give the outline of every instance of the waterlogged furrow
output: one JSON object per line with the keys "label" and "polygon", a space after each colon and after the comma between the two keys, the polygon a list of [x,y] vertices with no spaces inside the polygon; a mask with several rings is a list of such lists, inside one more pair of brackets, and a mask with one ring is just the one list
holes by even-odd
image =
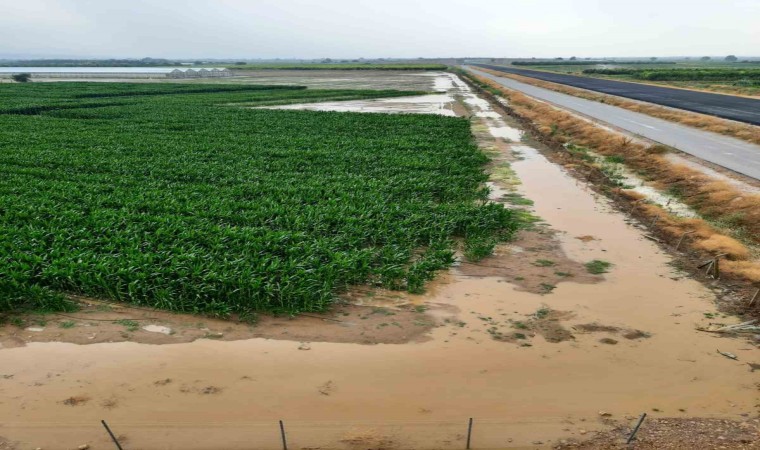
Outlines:
{"label": "waterlogged furrow", "polygon": [[[355,91],[208,87],[194,93],[186,85],[58,84],[0,87],[0,124],[0,309],[65,307],[61,293],[74,293],[182,311],[228,314],[255,311],[316,311],[325,309],[337,293],[351,285],[368,283],[419,292],[436,271],[451,264],[458,244],[473,260],[488,254],[496,241],[508,238],[517,227],[510,211],[487,202],[483,166],[487,159],[473,142],[467,120],[429,115],[387,115],[251,109],[232,106],[407,95],[396,91]],[[35,106],[28,115],[11,112]],[[92,108],[93,102],[119,102]]]}

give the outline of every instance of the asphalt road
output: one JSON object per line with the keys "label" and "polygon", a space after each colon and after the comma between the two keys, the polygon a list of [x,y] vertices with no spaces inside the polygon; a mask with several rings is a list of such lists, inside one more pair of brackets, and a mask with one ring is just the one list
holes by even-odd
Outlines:
{"label": "asphalt road", "polygon": [[625,109],[561,93],[519,82],[510,78],[494,76],[469,66],[467,69],[477,74],[491,79],[508,88],[523,92],[528,95],[609,124],[615,127],[675,148],[702,159],[756,179],[760,179],[760,146],[733,138],[689,127]]}
{"label": "asphalt road", "polygon": [[656,86],[644,84],[577,76],[514,68],[510,67],[482,64],[473,64],[476,66],[562,84],[662,105],[739,121],[756,125],[760,125],[760,99],[753,99],[749,98]]}

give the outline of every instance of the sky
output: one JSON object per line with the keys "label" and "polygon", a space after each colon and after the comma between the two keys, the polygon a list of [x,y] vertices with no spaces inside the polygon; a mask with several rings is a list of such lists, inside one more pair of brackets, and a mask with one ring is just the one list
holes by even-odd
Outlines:
{"label": "sky", "polygon": [[369,0],[0,0],[0,58],[66,57],[163,58],[345,58],[485,56],[490,57],[715,56],[725,55],[760,56],[760,0]]}

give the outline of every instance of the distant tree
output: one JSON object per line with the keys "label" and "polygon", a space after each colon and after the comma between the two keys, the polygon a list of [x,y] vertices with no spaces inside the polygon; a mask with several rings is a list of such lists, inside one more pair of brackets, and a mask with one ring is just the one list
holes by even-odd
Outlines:
{"label": "distant tree", "polygon": [[21,73],[17,74],[12,74],[12,79],[17,82],[23,83],[28,82],[31,80],[31,74],[27,73]]}
{"label": "distant tree", "polygon": [[325,58],[320,61],[323,63],[330,63],[334,61],[330,58]]}
{"label": "distant tree", "polygon": [[555,60],[564,60],[564,58],[562,57],[559,57],[555,58]]}
{"label": "distant tree", "polygon": [[700,60],[704,61],[708,61],[712,58],[708,56],[704,56],[700,58]]}
{"label": "distant tree", "polygon": [[650,57],[650,59],[649,57],[650,61],[655,61],[659,58],[655,57]]}
{"label": "distant tree", "polygon": [[729,55],[725,57],[724,60],[730,62],[735,62],[739,59],[734,55]]}
{"label": "distant tree", "polygon": [[578,60],[577,59],[577,57],[573,56],[569,59],[572,61]]}
{"label": "distant tree", "polygon": [[233,63],[236,65],[246,65],[246,62],[240,61]]}
{"label": "distant tree", "polygon": [[204,64],[204,62],[199,60],[198,61],[194,61],[195,66],[196,65],[200,65]]}

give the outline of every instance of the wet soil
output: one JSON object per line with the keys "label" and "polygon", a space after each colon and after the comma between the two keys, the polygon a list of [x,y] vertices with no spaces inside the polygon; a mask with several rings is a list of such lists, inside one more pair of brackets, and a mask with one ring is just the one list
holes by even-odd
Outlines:
{"label": "wet soil", "polygon": [[14,348],[33,342],[66,342],[81,345],[122,342],[134,342],[146,344],[174,344],[191,342],[200,339],[226,341],[259,338],[311,342],[351,342],[363,344],[394,344],[426,340],[426,333],[437,323],[424,313],[424,308],[415,309],[411,303],[388,308],[339,303],[328,313],[281,317],[262,315],[248,322],[167,312],[149,309],[142,309],[79,298],[81,308],[78,312],[63,314],[29,315],[16,318],[24,321],[22,326],[7,324],[0,328],[0,348]]}
{"label": "wet soil", "polygon": [[[721,317],[715,307],[715,294],[671,265],[673,259],[645,236],[638,224],[615,210],[606,199],[549,161],[521,134],[520,141],[501,136],[485,150],[504,155],[493,168],[493,198],[516,200],[515,193],[534,202],[517,206],[545,221],[479,264],[489,267],[462,264],[439,276],[420,297],[380,291],[356,290],[328,318],[358,323],[366,336],[374,323],[376,345],[361,345],[360,333],[342,341],[314,328],[345,329],[321,317],[274,318],[267,338],[225,339],[235,333],[205,318],[207,331],[224,334],[218,339],[208,338],[204,330],[161,320],[140,324],[169,327],[193,342],[162,345],[121,342],[80,345],[63,342],[29,342],[23,347],[0,349],[0,435],[24,448],[112,448],[98,421],[107,417],[110,427],[134,449],[281,448],[278,420],[284,420],[290,448],[463,448],[468,417],[475,417],[473,440],[478,448],[550,448],[569,438],[582,440],[611,427],[613,422],[648,411],[652,419],[699,417],[736,422],[758,415],[758,380],[746,363],[758,363],[757,349],[744,341],[720,338],[694,330],[716,320],[735,324],[735,317]],[[487,107],[452,75],[447,90],[463,100],[477,127],[516,127]],[[429,321],[416,336],[392,323],[409,314],[409,320]],[[588,274],[585,263],[597,259],[612,263],[607,274]],[[385,333],[401,333],[407,343],[383,343]],[[133,337],[152,332],[156,339],[170,339],[172,334],[134,330]],[[267,326],[263,317],[256,326],[240,325],[248,334]],[[716,353],[716,346],[737,356],[737,361]]]}
{"label": "wet soil", "polygon": [[590,433],[591,437],[585,441],[575,440],[566,440],[555,447],[555,449],[604,450],[628,449],[653,450],[667,449],[678,450],[709,449],[760,449],[760,420],[756,418],[746,418],[742,420],[675,418],[645,419],[632,444],[626,446],[625,442],[632,431],[633,424],[638,421],[631,417],[626,423],[615,422],[613,430],[601,431]]}
{"label": "wet soil", "polygon": [[498,277],[514,285],[516,289],[539,294],[549,294],[561,283],[595,284],[604,280],[602,276],[589,273],[583,263],[568,257],[561,248],[561,242],[555,237],[555,232],[546,226],[537,225],[531,230],[520,231],[516,239],[508,244],[498,245],[493,256],[478,262],[461,261],[458,269],[463,275],[477,277]]}

